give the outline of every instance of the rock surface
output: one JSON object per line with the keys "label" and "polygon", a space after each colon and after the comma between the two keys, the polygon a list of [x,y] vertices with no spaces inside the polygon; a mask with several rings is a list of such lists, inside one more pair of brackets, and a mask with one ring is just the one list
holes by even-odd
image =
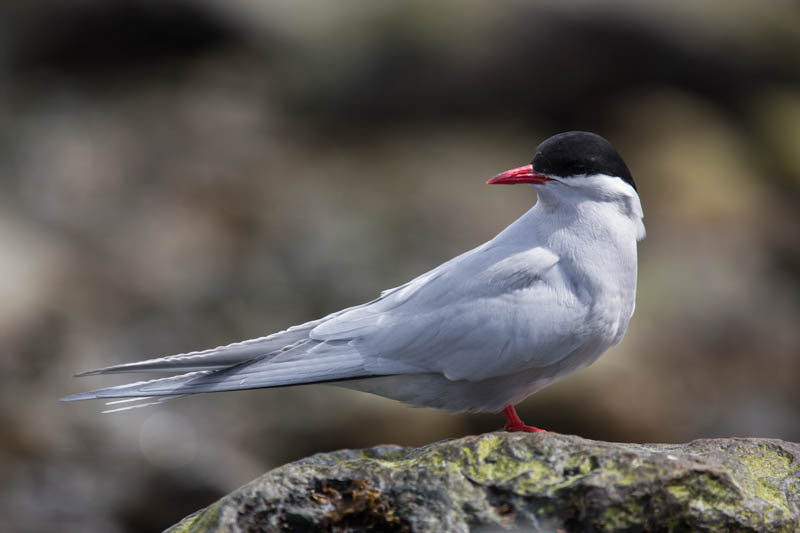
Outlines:
{"label": "rock surface", "polygon": [[537,531],[800,531],[800,444],[776,440],[748,438],[700,440],[684,444],[627,444],[600,442],[558,434],[492,433],[434,443],[417,449],[388,446],[319,454],[275,469],[172,527],[171,532],[241,531],[360,531],[413,532],[522,530]]}

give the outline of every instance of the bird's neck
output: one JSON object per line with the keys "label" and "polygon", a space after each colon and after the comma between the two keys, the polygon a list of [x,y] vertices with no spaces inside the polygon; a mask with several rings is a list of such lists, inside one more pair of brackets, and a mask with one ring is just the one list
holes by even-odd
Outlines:
{"label": "bird's neck", "polygon": [[590,201],[579,199],[556,197],[540,193],[538,203],[530,210],[498,236],[500,242],[520,247],[543,246],[558,255],[561,261],[572,263],[576,272],[587,270],[586,275],[605,274],[613,278],[618,276],[635,278],[636,272],[637,242],[644,234],[640,205],[636,197],[634,204],[626,205],[627,199],[621,202]]}
{"label": "bird's neck", "polygon": [[531,215],[536,224],[544,224],[551,231],[557,232],[562,228],[577,236],[589,240],[600,240],[608,242],[619,240],[626,242],[642,240],[646,235],[643,220],[643,212],[639,198],[633,191],[617,191],[617,194],[599,195],[597,199],[590,199],[578,194],[559,194],[540,188],[537,203],[526,216]]}

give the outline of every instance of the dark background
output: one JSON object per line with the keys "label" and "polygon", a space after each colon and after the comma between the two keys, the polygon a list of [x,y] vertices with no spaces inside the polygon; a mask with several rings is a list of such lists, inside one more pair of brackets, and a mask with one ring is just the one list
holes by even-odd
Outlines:
{"label": "dark background", "polygon": [[144,531],[161,529],[270,468],[311,453],[386,443],[413,445],[500,428],[501,415],[449,415],[324,386],[207,395],[115,415],[101,415],[101,403],[58,404],[61,395],[123,381],[115,377],[72,380],[75,371],[253,338],[366,300],[490,238],[532,205],[536,194],[528,188],[489,188],[482,182],[499,171],[527,163],[540,140],[570,128],[596,131],[615,143],[638,183],[649,236],[641,245],[638,309],[624,342],[591,367],[532,397],[518,408],[527,422],[557,431],[606,440],[679,442],[703,437],[756,436],[800,440],[800,211],[800,9],[795,1],[557,2],[385,2],[131,1],[85,0],[68,2],[4,2],[0,8],[0,444],[0,509],[4,531]]}

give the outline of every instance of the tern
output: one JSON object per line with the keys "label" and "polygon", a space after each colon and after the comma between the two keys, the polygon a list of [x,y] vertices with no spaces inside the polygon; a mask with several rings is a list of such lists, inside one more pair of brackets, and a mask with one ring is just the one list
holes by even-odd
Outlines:
{"label": "tern", "polygon": [[106,367],[77,375],[170,371],[174,375],[66,396],[62,401],[123,397],[109,404],[135,402],[122,409],[159,403],[176,396],[223,391],[325,383],[380,395],[415,406],[438,408],[450,412],[504,412],[508,421],[506,431],[544,431],[524,424],[513,406],[535,392],[594,362],[602,353],[622,340],[634,311],[637,279],[637,242],[645,237],[642,208],[635,183],[623,159],[609,142],[595,133],[572,131],[550,137],[538,146],[531,164],[508,170],[488,180],[488,184],[530,184],[537,193],[536,205],[491,240],[398,287],[383,291],[376,299],[267,336],[210,349]]}

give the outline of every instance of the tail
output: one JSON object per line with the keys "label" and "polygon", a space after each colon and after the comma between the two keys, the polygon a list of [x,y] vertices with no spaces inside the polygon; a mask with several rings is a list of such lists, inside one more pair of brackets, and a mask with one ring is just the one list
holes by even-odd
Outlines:
{"label": "tail", "polygon": [[364,358],[345,341],[315,341],[308,338],[308,332],[318,322],[311,322],[274,335],[208,350],[113,366],[80,374],[80,376],[102,374],[137,372],[183,372],[178,375],[142,381],[75,394],[60,399],[64,402],[106,398],[128,398],[108,404],[129,404],[106,412],[130,409],[159,403],[178,396],[201,393],[275,387],[368,377],[375,375],[365,368]]}
{"label": "tail", "polygon": [[76,374],[77,377],[106,374],[150,372],[184,372],[223,369],[238,364],[273,355],[277,355],[293,348],[298,344],[307,340],[309,331],[325,319],[321,319],[292,327],[286,330],[263,337],[235,343],[211,349],[180,354],[111,366]]}

